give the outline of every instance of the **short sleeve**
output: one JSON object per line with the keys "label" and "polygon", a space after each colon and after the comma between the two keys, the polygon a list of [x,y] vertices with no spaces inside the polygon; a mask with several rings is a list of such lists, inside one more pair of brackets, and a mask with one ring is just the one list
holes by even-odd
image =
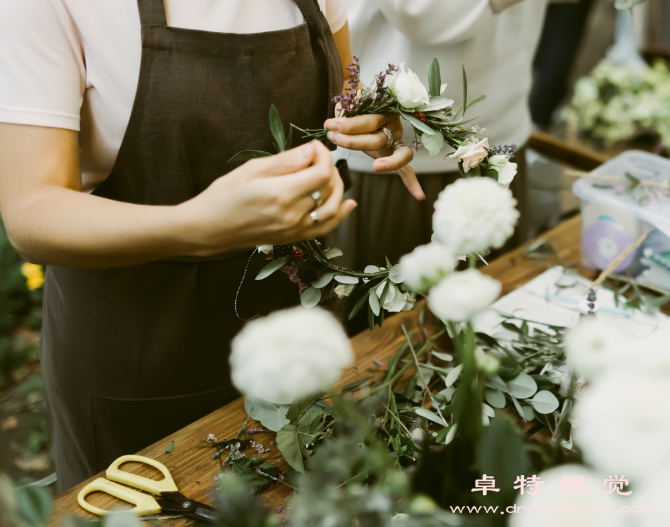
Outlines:
{"label": "short sleeve", "polygon": [[335,33],[344,27],[344,26],[347,21],[347,9],[346,0],[319,0],[319,4],[327,19],[332,33]]}
{"label": "short sleeve", "polygon": [[0,0],[0,122],[72,129],[78,131],[80,127],[80,113],[85,87],[86,77],[83,56],[76,28],[62,0]]}

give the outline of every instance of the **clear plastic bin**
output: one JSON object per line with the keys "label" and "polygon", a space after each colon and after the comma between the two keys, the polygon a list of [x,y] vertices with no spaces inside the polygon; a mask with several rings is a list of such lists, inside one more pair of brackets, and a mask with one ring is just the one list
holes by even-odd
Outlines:
{"label": "clear plastic bin", "polygon": [[[631,150],[621,154],[591,172],[594,177],[585,176],[573,184],[573,191],[581,200],[581,263],[586,268],[604,270],[620,253],[644,234],[649,233],[641,245],[623,260],[616,269],[617,273],[626,274],[653,288],[670,291],[670,196],[670,160],[646,152]],[[634,179],[629,179],[625,174],[630,174]]]}

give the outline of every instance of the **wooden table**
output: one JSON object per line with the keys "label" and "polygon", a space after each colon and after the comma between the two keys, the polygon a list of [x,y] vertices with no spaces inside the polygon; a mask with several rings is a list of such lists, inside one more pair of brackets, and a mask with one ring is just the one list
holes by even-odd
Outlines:
{"label": "wooden table", "polygon": [[[246,417],[242,397],[137,453],[158,460],[169,469],[180,491],[187,497],[209,504],[213,503],[214,478],[218,473],[218,465],[212,458],[215,449],[196,442],[205,439],[213,432],[219,439],[235,437]],[[415,329],[418,309],[390,317],[381,328],[361,333],[351,340],[356,354],[356,369],[352,368],[346,371],[340,382],[341,387],[365,375],[374,368],[371,361],[374,357],[384,362],[397,351],[404,339],[401,326],[405,326],[408,331]],[[493,276],[502,282],[505,295],[543,272],[546,268],[524,257],[521,248],[501,257],[482,269],[484,273]],[[579,217],[575,217],[561,224],[542,236],[552,242],[559,258],[565,261],[579,262],[580,228]],[[77,495],[81,488],[93,479],[105,475],[101,474],[59,495],[54,502],[54,521],[64,514],[76,514],[90,516],[77,504]],[[288,495],[286,486],[276,484],[262,494],[269,502],[276,506]],[[104,508],[112,507],[116,500],[110,497],[92,494],[88,499],[91,503]],[[127,464],[123,469],[152,478],[151,469]],[[273,439],[273,433],[254,434],[254,439],[267,447]],[[174,440],[174,451],[169,454],[164,452],[170,440]],[[179,519],[170,521],[170,527],[186,524],[186,520]],[[278,450],[273,446],[267,456],[277,456]]]}

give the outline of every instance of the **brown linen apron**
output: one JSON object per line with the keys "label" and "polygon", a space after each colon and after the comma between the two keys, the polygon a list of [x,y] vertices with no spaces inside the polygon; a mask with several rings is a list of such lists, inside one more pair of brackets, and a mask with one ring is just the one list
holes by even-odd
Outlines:
{"label": "brown linen apron", "polygon": [[[247,248],[204,259],[184,258],[115,269],[94,269],[48,266],[46,279],[41,354],[60,492],[104,469],[119,455],[134,453],[229,402],[238,395],[229,380],[229,342],[244,323],[235,316],[235,295],[252,250]],[[287,128],[290,121],[306,128],[319,128],[334,111],[330,98],[342,90],[342,69],[331,31],[315,0],[295,0],[306,21],[291,29],[253,34],[223,34],[167,26],[163,0],[138,0],[142,37],[142,55],[138,86],[129,123],[112,172],[94,194],[109,199],[147,205],[175,205],[190,199],[236,166],[227,161],[242,149],[273,150],[268,118],[270,104],[276,104]],[[298,303],[298,288],[281,272],[268,279],[258,282],[246,279],[237,308],[245,319]],[[253,277],[266,262],[255,255],[246,276]]]}

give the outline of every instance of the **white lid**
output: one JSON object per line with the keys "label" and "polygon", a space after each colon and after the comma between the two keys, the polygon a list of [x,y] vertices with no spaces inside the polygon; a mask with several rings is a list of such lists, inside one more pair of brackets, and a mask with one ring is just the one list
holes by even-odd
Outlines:
{"label": "white lid", "polygon": [[[592,185],[608,185],[608,181],[593,179],[586,176],[577,180],[573,185],[573,193],[581,199],[587,201],[625,209],[638,218],[651,224],[670,238],[670,197],[663,197],[656,201],[644,206],[638,205],[632,197],[625,193],[618,193],[612,188],[597,188]],[[661,157],[650,153],[636,150],[629,150],[615,157],[594,170],[589,174],[605,176],[618,176],[622,178],[621,185],[615,182],[609,184],[625,186],[625,178],[627,172],[639,180],[654,181],[670,185],[670,160]]]}

